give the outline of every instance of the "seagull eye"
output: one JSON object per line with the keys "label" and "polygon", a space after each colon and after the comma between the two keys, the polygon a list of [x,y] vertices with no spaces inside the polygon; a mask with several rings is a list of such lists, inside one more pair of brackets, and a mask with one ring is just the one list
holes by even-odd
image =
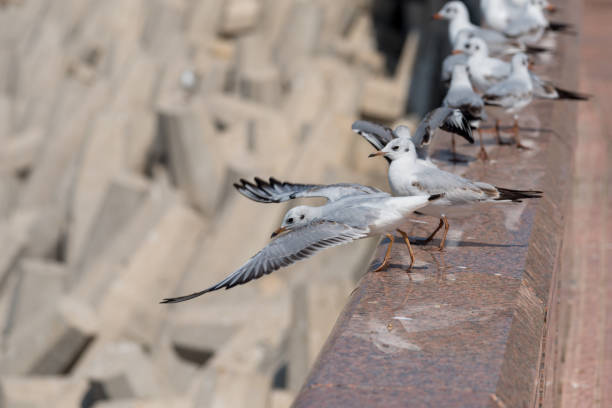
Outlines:
{"label": "seagull eye", "polygon": [[471,45],[470,47],[470,44],[466,44],[465,47],[466,49],[470,49]]}
{"label": "seagull eye", "polygon": [[301,215],[300,216],[300,220],[303,220],[305,217],[305,215],[303,214]]}
{"label": "seagull eye", "polygon": [[393,146],[392,149],[393,151],[397,151],[399,148],[399,146]]}
{"label": "seagull eye", "polygon": [[294,220],[292,219],[294,218],[288,218],[287,221],[287,223],[292,224]]}

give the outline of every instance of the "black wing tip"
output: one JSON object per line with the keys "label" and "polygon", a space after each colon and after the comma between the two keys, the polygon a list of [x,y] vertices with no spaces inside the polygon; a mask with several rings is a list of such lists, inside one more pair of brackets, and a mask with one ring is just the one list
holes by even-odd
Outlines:
{"label": "black wing tip", "polygon": [[529,54],[535,54],[547,52],[552,52],[555,50],[544,47],[532,45],[528,45],[527,47],[526,45],[526,52]]}
{"label": "black wing tip", "polygon": [[573,91],[567,90],[561,88],[555,87],[555,90],[558,94],[558,99],[562,99],[582,101],[586,101],[590,99],[591,99],[592,95],[585,94]]}
{"label": "black wing tip", "polygon": [[515,202],[523,202],[520,200],[524,199],[537,198],[541,198],[544,192],[535,190],[517,190],[507,189],[499,187],[496,187],[499,192],[499,197],[495,200],[509,200]]}
{"label": "black wing tip", "polygon": [[443,193],[439,193],[441,194],[435,194],[431,195],[428,197],[428,201],[434,201],[439,199],[443,197],[444,197],[445,194]]}

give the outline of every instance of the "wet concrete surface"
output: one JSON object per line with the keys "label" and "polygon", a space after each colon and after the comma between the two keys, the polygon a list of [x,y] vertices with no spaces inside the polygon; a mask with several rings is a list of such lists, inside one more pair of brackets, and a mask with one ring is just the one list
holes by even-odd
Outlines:
{"label": "wet concrete surface", "polygon": [[[414,245],[416,262],[410,274],[405,271],[409,263],[408,253],[398,233],[393,247],[390,267],[380,273],[371,272],[381,263],[387,244],[386,238],[377,248],[369,272],[363,276],[347,304],[294,405],[298,407],[332,406],[337,407],[514,407],[533,406],[538,398],[547,309],[561,245],[568,192],[573,140],[575,132],[576,103],[539,101],[523,112],[520,123],[526,127],[551,129],[555,131],[523,131],[522,140],[531,150],[519,150],[512,146],[496,146],[492,134],[484,134],[490,161],[485,163],[475,160],[462,165],[442,164],[443,168],[506,188],[544,190],[544,198],[524,202],[481,206],[449,218],[450,226],[446,250],[437,250],[438,238],[427,245]],[[575,38],[559,38],[558,64],[547,65],[544,72],[567,87],[575,88],[577,59],[568,55],[578,45]],[[426,237],[439,223],[435,218],[415,215],[405,226],[412,240]],[[435,157],[444,157],[450,145],[450,138],[439,133],[432,146]],[[462,154],[475,157],[479,147],[457,143]],[[568,4],[563,11],[570,14],[573,6]],[[386,171],[386,163],[381,159],[381,172]]]}

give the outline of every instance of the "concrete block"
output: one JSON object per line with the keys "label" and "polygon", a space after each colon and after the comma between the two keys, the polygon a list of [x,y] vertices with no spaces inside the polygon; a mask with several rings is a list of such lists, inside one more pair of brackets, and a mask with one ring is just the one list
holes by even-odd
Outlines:
{"label": "concrete block", "polygon": [[271,62],[269,45],[264,42],[264,37],[258,33],[240,38],[238,45],[238,52],[236,58],[237,74],[236,72],[238,92],[245,98],[264,104],[272,106],[277,106],[280,104],[282,95],[282,84],[279,70]]}
{"label": "concrete block", "polygon": [[250,29],[254,28],[257,23],[259,15],[261,11],[261,5],[259,0],[227,0],[224,4],[219,27],[219,34],[224,35],[233,36]]}
{"label": "concrete block", "polygon": [[158,122],[159,136],[168,150],[170,173],[175,184],[185,192],[190,202],[204,214],[209,215],[213,213],[218,204],[225,180],[225,173],[224,164],[218,153],[215,137],[215,131],[211,120],[203,108],[192,110],[165,108],[158,113]]}
{"label": "concrete block", "polygon": [[295,397],[294,393],[290,391],[276,389],[271,392],[270,404],[270,408],[290,408],[292,404]]}
{"label": "concrete block", "polygon": [[15,311],[14,321],[16,325],[22,325],[27,324],[31,317],[36,315],[39,311],[54,307],[55,303],[59,301],[66,289],[67,280],[68,274],[65,265],[56,262],[32,258],[25,258],[20,261],[17,267],[19,278],[16,294]]}
{"label": "concrete block", "polygon": [[142,174],[145,172],[147,161],[155,139],[156,129],[156,117],[154,113],[149,110],[131,110],[129,116],[124,132],[125,155],[124,162],[124,168],[135,173]]}
{"label": "concrete block", "polygon": [[[57,107],[58,121],[62,120],[64,125],[60,128],[54,128],[49,134],[45,135],[45,142],[19,199],[19,207],[28,210],[44,211],[47,215],[40,217],[40,221],[36,224],[37,233],[32,236],[28,244],[28,253],[34,256],[49,256],[57,246],[59,238],[64,231],[72,187],[78,164],[78,160],[80,152],[88,134],[87,129],[91,122],[92,115],[100,110],[101,105],[106,99],[106,93],[107,89],[105,85],[97,86],[88,91],[86,98],[77,84],[76,85],[66,89],[67,94]],[[77,105],[77,96],[81,97]],[[48,217],[52,217],[52,222]]]}
{"label": "concrete block", "polygon": [[323,24],[323,10],[321,6],[315,2],[298,1],[293,3],[289,16],[285,21],[281,34],[276,40],[276,46],[275,59],[278,64],[285,79],[292,79],[295,73],[300,70],[305,61],[311,57],[319,47],[320,35]]}
{"label": "concrete block", "polygon": [[[0,92],[0,140],[4,141],[4,140],[8,139],[12,132],[13,110],[13,103],[9,97],[5,93]],[[1,50],[0,52],[0,59],[2,57]]]}
{"label": "concrete block", "polygon": [[0,220],[0,281],[2,281],[11,268],[24,251],[30,236],[32,230],[32,226],[36,221],[35,215],[24,211],[15,213],[10,219]]}
{"label": "concrete block", "polygon": [[168,395],[169,391],[166,381],[160,374],[160,370],[154,365],[150,357],[146,354],[141,345],[130,341],[115,341],[97,340],[88,350],[86,354],[79,362],[73,373],[73,377],[94,380],[101,384],[110,399],[141,398],[159,397]]}
{"label": "concrete block", "polygon": [[[289,388],[294,391],[299,391],[319,352],[328,336],[345,304],[348,295],[354,286],[351,281],[331,281],[306,283],[296,286],[293,292],[292,312],[293,310],[292,326],[290,330],[288,378]],[[320,312],[325,309],[325,313]]]}
{"label": "concrete block", "polygon": [[14,173],[31,169],[32,165],[38,154],[43,141],[44,132],[40,129],[31,129],[15,135],[7,140],[4,140],[0,149],[0,173]]}
{"label": "concrete block", "polygon": [[76,299],[69,297],[63,297],[54,307],[43,310],[31,317],[27,325],[20,326],[11,334],[6,352],[1,358],[0,372],[14,374],[48,375],[59,374],[66,374],[88,346],[93,339],[98,328],[97,320],[93,312],[84,304]]}
{"label": "concrete block", "polygon": [[67,259],[70,264],[74,264],[81,252],[89,231],[106,193],[111,180],[122,171],[125,154],[124,136],[123,132],[128,116],[123,114],[107,113],[98,117],[93,126],[93,130],[84,148],[80,161],[80,167],[75,181],[69,231],[69,238],[67,252]]}
{"label": "concrete block", "polygon": [[223,8],[224,0],[206,0],[191,3],[193,8],[186,14],[188,20],[187,27],[187,37],[193,45],[200,43],[204,40],[209,39],[216,36],[220,24]]}
{"label": "concrete block", "polygon": [[398,119],[404,112],[410,80],[418,46],[419,34],[410,34],[407,38],[393,79],[377,77],[371,77],[366,80],[361,98],[361,111],[364,115],[377,118],[383,121],[390,121]]}
{"label": "concrete block", "polygon": [[[175,192],[169,190],[167,186],[153,183],[142,202],[110,241],[105,243],[99,252],[91,252],[76,273],[77,278],[73,282],[72,294],[79,299],[97,310],[109,287],[125,265],[129,263],[139,248],[166,214],[177,202],[178,198]],[[100,215],[100,221],[107,217],[112,218],[113,199],[111,195],[103,208],[108,208],[107,216]],[[123,204],[127,204],[122,198],[125,194],[129,196],[130,192],[121,192],[123,188],[118,186],[118,193],[117,200]],[[128,183],[127,190],[132,189]],[[121,222],[117,220],[113,222]]]}
{"label": "concrete block", "polygon": [[7,219],[15,208],[18,200],[19,191],[22,185],[17,175],[9,174],[0,174],[0,220]]}
{"label": "concrete block", "polygon": [[27,377],[11,376],[0,378],[0,406],[15,408],[61,407],[76,407],[81,406],[81,402],[87,390],[88,385],[86,380],[67,377],[42,377],[31,376]]}
{"label": "concrete block", "polygon": [[88,229],[85,233],[84,240],[80,248],[80,252],[74,255],[74,261],[75,269],[83,269],[87,262],[91,262],[104,253],[123,229],[142,207],[150,188],[148,181],[136,175],[122,173],[111,179],[92,219]]}
{"label": "concrete block", "polygon": [[191,261],[195,251],[198,247],[204,230],[204,222],[194,211],[178,203],[167,210],[158,224],[153,227],[129,261],[111,283],[98,308],[101,325],[107,338],[118,338],[119,336],[149,345],[153,344],[159,336],[168,308],[158,304],[162,299],[169,296]]}
{"label": "concrete block", "polygon": [[110,109],[120,112],[127,112],[135,110],[143,110],[150,109],[154,106],[155,93],[161,74],[159,67],[156,61],[148,55],[140,50],[136,49],[127,64],[120,72],[115,79],[116,85],[116,90],[110,102]]}

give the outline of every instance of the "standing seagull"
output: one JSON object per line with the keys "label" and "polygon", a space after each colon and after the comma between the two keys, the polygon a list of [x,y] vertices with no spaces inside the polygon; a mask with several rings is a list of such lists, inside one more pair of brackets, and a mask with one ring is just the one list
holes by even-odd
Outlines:
{"label": "standing seagull", "polygon": [[503,81],[498,83],[490,88],[484,93],[483,98],[485,104],[502,108],[508,113],[514,114],[514,125],[513,129],[516,146],[520,148],[526,148],[521,144],[519,136],[518,114],[523,108],[530,104],[533,98],[533,85],[529,73],[527,56],[521,53],[515,55],[512,60],[512,71],[509,77]]}
{"label": "standing seagull", "polygon": [[525,49],[524,45],[517,41],[509,38],[498,31],[482,28],[475,25],[470,22],[468,10],[464,3],[460,1],[451,1],[446,3],[440,11],[433,16],[434,19],[442,19],[450,21],[448,29],[450,43],[454,48],[459,38],[459,33],[464,30],[472,33],[486,41],[489,49],[497,54],[523,50]]}
{"label": "standing seagull", "polygon": [[[512,74],[512,63],[493,57],[489,56],[487,44],[480,38],[474,36],[468,40],[467,44],[460,50],[454,51],[457,53],[464,53],[468,55],[467,63],[470,79],[475,89],[479,92],[485,92],[494,85],[507,79]],[[529,75],[533,85],[534,96],[544,99],[586,100],[589,96],[573,91],[563,89],[548,81],[543,80],[529,69]]]}
{"label": "standing seagull", "polygon": [[420,212],[440,217],[440,222],[438,226],[430,235],[424,243],[430,242],[438,231],[444,226],[444,234],[438,249],[443,250],[449,226],[445,213],[453,207],[483,203],[519,202],[523,199],[541,197],[541,191],[529,191],[513,190],[497,187],[487,183],[473,181],[439,169],[423,165],[417,158],[414,144],[410,139],[399,138],[393,140],[377,153],[372,153],[370,157],[382,156],[391,161],[388,172],[389,184],[394,195],[399,196],[413,196],[437,194],[442,194],[441,198]]}
{"label": "standing seagull", "polygon": [[[471,129],[478,129],[480,125],[481,120],[486,120],[486,114],[484,110],[484,103],[481,97],[474,92],[467,71],[466,65],[456,65],[453,69],[451,84],[447,93],[443,101],[443,105],[452,108],[461,110],[462,114],[469,120]],[[482,135],[478,130],[480,145],[480,149],[478,157],[486,161],[488,157],[482,142]]]}
{"label": "standing seagull", "polygon": [[441,195],[406,197],[394,197],[377,189],[356,184],[312,185],[281,183],[271,178],[269,183],[255,178],[256,185],[241,179],[241,184],[235,185],[239,192],[253,200],[266,203],[281,202],[300,197],[326,197],[329,203],[319,207],[299,206],[290,209],[285,215],[280,227],[272,234],[273,240],[236,271],[220,282],[206,289],[189,295],[165,299],[160,303],[175,303],[185,301],[222,288],[228,289],[242,284],[309,257],[319,250],[348,243],[358,239],[385,234],[390,240],[383,262],[375,271],[380,271],[388,265],[390,252],[394,239],[392,233],[397,230],[402,236],[410,252],[411,261],[409,269],[413,266],[414,256],[407,234],[398,228],[406,221],[407,215],[437,199]]}
{"label": "standing seagull", "polygon": [[366,139],[377,150],[381,149],[392,140],[396,138],[410,138],[416,146],[418,158],[426,163],[426,165],[435,166],[431,160],[428,149],[434,134],[435,130],[439,128],[448,132],[459,135],[464,138],[470,143],[474,143],[470,126],[468,119],[462,114],[460,110],[446,107],[441,107],[433,110],[424,117],[417,128],[414,136],[412,136],[409,128],[401,125],[395,128],[395,130],[367,121],[359,120],[353,123],[352,130]]}

